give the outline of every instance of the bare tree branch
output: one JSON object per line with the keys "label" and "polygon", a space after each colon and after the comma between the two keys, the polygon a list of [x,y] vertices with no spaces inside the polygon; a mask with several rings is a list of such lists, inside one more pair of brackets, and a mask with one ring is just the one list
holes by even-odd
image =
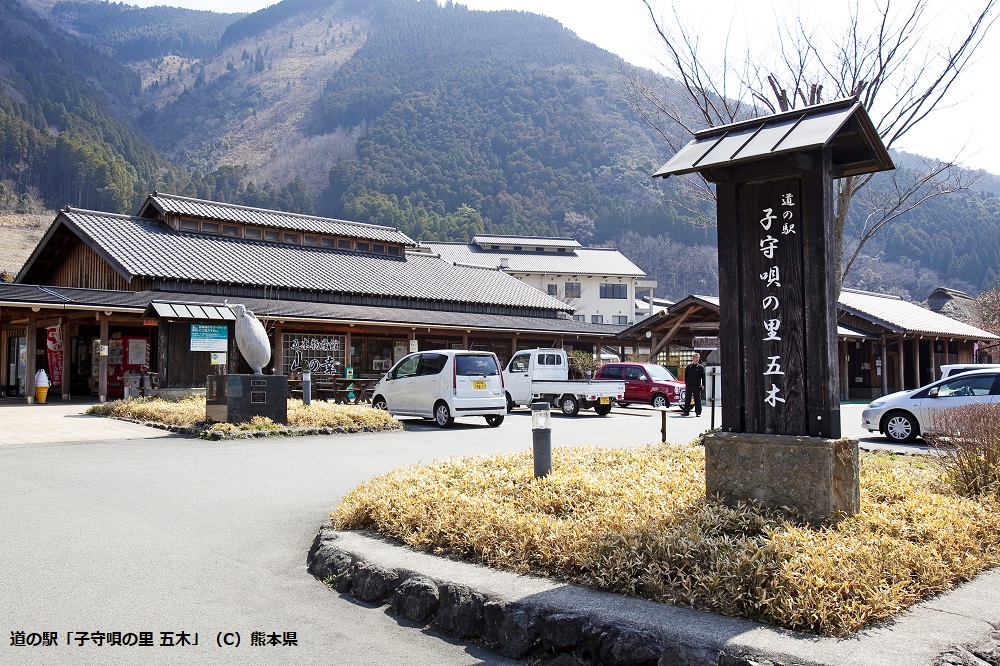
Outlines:
{"label": "bare tree branch", "polygon": [[[668,20],[658,15],[651,0],[642,0],[666,54],[663,66],[668,78],[645,77],[637,72],[628,78],[633,104],[641,117],[667,139],[671,134],[664,125],[682,129],[685,136],[705,127],[719,126],[752,117],[822,103],[826,94],[832,99],[856,97],[869,112],[886,147],[891,149],[948,98],[954,85],[968,69],[997,17],[997,0],[986,0],[949,42],[927,46],[939,32],[937,18],[929,14],[930,0],[915,0],[910,3],[886,0],[877,7],[855,0],[848,13],[847,28],[824,37],[808,25],[801,13],[776,26],[777,46],[774,52],[759,55],[749,51],[742,55],[742,73],[738,75],[725,50],[720,62],[709,61],[698,44],[698,32],[683,23],[675,4]],[[848,275],[866,243],[882,228],[932,197],[968,188],[967,178],[954,160],[930,165],[926,173],[894,189],[894,201],[866,202],[865,220],[840,277]],[[853,203],[862,204],[858,196],[871,181],[871,175],[846,178],[837,183],[834,217],[837,260],[842,260],[845,226]],[[676,150],[680,142],[674,133],[667,143]],[[707,184],[699,193],[713,192]],[[874,12],[874,21],[864,18]]]}

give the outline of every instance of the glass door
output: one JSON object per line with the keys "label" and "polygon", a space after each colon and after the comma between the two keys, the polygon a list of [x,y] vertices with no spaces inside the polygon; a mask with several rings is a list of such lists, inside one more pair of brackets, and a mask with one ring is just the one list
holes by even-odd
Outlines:
{"label": "glass door", "polygon": [[27,352],[26,337],[22,336],[10,336],[7,342],[7,355],[6,392],[9,397],[23,397],[25,393],[25,373]]}

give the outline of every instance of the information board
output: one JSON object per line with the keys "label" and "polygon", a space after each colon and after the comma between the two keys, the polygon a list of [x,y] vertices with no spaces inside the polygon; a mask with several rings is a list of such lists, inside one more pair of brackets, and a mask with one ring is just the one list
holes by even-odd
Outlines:
{"label": "information board", "polygon": [[190,351],[223,352],[228,351],[228,325],[198,324],[191,324],[190,347]]}

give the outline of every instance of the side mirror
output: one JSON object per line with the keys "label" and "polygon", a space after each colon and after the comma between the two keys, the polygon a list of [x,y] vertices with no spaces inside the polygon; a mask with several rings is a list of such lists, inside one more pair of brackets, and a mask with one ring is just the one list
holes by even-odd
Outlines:
{"label": "side mirror", "polygon": [[930,389],[928,393],[928,397],[938,397],[939,391],[939,387],[935,387]]}

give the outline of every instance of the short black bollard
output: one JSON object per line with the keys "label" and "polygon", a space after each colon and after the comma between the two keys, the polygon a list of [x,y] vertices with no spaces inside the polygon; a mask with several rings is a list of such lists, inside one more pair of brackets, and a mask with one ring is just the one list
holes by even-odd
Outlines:
{"label": "short black bollard", "polygon": [[666,444],[667,438],[667,407],[662,407],[664,408],[660,408],[661,414],[661,442]]}
{"label": "short black bollard", "polygon": [[311,403],[311,372],[308,370],[304,370],[302,374],[302,385],[303,401],[304,405],[309,406]]}
{"label": "short black bollard", "polygon": [[542,401],[531,403],[532,417],[532,425],[534,477],[541,478],[550,473],[552,464],[551,447],[550,403]]}

